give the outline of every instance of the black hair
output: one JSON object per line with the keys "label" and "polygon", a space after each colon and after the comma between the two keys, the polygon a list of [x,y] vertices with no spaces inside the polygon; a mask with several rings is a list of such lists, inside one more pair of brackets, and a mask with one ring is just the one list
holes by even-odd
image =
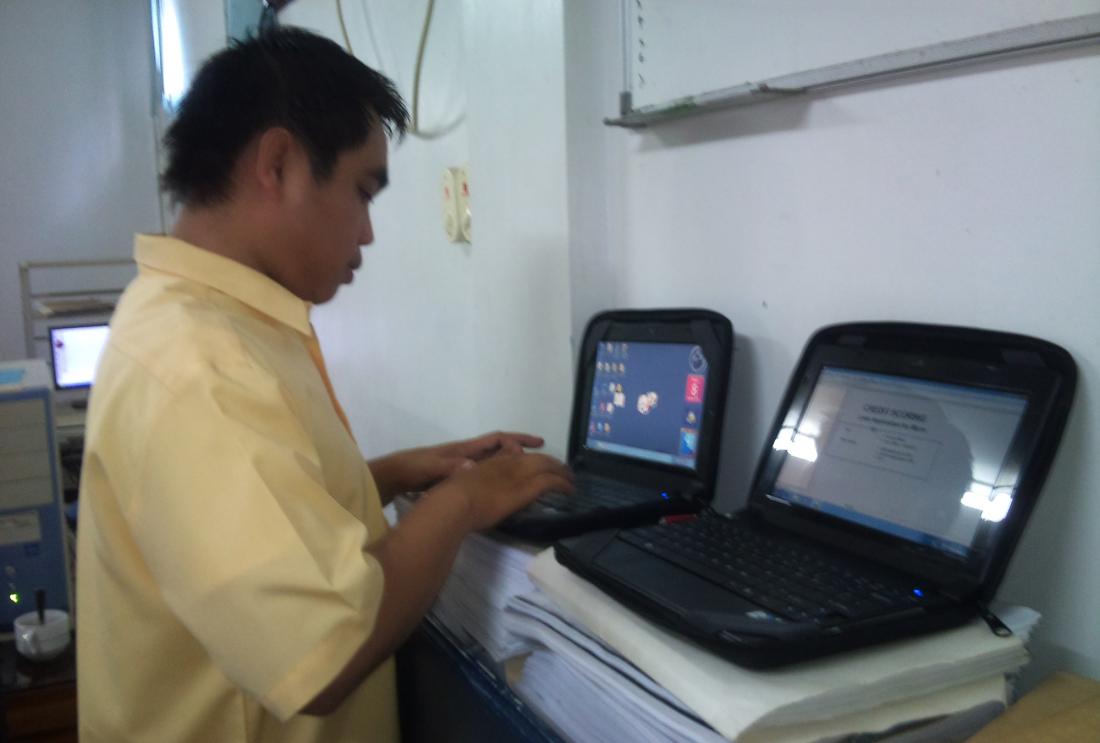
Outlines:
{"label": "black hair", "polygon": [[230,195],[232,171],[246,146],[263,131],[276,126],[286,127],[308,153],[314,178],[321,183],[330,176],[340,153],[363,144],[376,120],[389,135],[406,133],[409,112],[391,81],[343,50],[337,43],[300,28],[279,26],[258,36],[235,42],[206,61],[196,76],[164,138],[169,160],[160,183],[176,202],[191,206],[208,206],[224,200]]}

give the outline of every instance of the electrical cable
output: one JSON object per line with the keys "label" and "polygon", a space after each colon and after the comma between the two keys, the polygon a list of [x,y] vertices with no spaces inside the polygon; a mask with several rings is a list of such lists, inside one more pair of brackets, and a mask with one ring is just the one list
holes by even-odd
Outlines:
{"label": "electrical cable", "polygon": [[412,118],[410,132],[416,136],[421,136],[419,125],[419,94],[421,74],[424,54],[434,8],[434,0],[429,0],[422,29],[418,50],[414,76],[412,108]]}
{"label": "electrical cable", "polygon": [[345,24],[343,18],[343,0],[337,0],[337,17],[340,21],[340,33],[342,33],[344,38],[344,46],[345,50],[348,50],[348,54],[354,55],[355,53],[351,51],[351,40],[348,36],[348,25]]}
{"label": "electrical cable", "polygon": [[[439,130],[427,132],[421,130],[419,120],[419,99],[420,85],[427,41],[434,13],[435,0],[428,0],[420,36],[414,73],[410,125],[406,131],[409,135],[423,139],[434,139],[444,135],[453,129],[463,119],[462,115],[452,123]],[[339,23],[346,50],[354,55],[351,44],[342,7],[342,0],[336,0],[336,6]],[[363,10],[366,14],[366,0],[363,0]],[[368,20],[368,34],[372,31]],[[375,45],[377,53],[377,43]]]}
{"label": "electrical cable", "polygon": [[273,6],[265,4],[264,8],[262,9],[258,24],[258,34],[262,36],[267,33],[274,31],[278,26],[277,10]]}

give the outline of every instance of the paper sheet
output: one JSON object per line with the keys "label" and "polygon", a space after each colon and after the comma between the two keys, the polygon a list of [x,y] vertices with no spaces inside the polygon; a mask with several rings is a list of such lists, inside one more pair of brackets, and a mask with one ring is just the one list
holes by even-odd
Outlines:
{"label": "paper sheet", "polygon": [[681,702],[626,660],[557,613],[558,609],[536,590],[529,595],[513,599],[506,611],[509,626],[519,635],[532,638],[539,646],[525,662],[522,675],[514,685],[516,692],[557,727],[564,737],[589,743],[616,743],[627,740],[643,743],[720,743],[725,739],[708,727]]}
{"label": "paper sheet", "polygon": [[786,726],[835,718],[1011,672],[1026,663],[1028,655],[1020,637],[997,638],[982,621],[933,635],[851,652],[781,670],[758,672],[738,667],[640,617],[556,562],[551,550],[546,550],[531,562],[529,572],[535,583],[556,603],[598,637],[622,654],[728,738],[735,739],[751,727]]}
{"label": "paper sheet", "polygon": [[737,739],[737,743],[808,743],[856,733],[882,733],[903,723],[931,719],[972,709],[989,702],[997,702],[997,709],[1003,709],[1006,703],[1006,682],[1003,674],[996,674],[982,679],[908,699],[900,700],[868,710],[830,719],[785,726],[751,727]]}
{"label": "paper sheet", "polygon": [[506,541],[475,533],[465,540],[456,558],[452,572],[433,606],[432,613],[454,634],[460,637],[470,637],[483,647],[493,660],[498,662],[530,650],[530,642],[510,632],[504,625],[504,607],[512,596],[529,592],[535,589],[527,574],[527,568],[537,549],[525,544]]}

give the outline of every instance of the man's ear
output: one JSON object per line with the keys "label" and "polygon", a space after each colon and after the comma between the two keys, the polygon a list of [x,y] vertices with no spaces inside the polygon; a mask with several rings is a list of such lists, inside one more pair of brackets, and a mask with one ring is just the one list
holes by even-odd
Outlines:
{"label": "man's ear", "polygon": [[257,146],[255,165],[255,176],[260,187],[265,193],[277,195],[282,191],[286,183],[287,169],[293,156],[295,142],[292,134],[284,127],[273,127],[266,130],[260,135]]}

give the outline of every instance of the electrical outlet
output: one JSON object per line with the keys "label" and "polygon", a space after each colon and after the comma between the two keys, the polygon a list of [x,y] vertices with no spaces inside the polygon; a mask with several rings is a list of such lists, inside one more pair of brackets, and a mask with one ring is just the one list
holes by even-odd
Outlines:
{"label": "electrical outlet", "polygon": [[446,236],[450,242],[456,243],[462,241],[458,205],[456,168],[445,168],[442,175],[441,188],[443,225]]}
{"label": "electrical outlet", "polygon": [[459,222],[459,231],[462,239],[468,243],[472,241],[471,222],[470,193],[468,169],[464,167],[455,168],[456,172],[457,210]]}

